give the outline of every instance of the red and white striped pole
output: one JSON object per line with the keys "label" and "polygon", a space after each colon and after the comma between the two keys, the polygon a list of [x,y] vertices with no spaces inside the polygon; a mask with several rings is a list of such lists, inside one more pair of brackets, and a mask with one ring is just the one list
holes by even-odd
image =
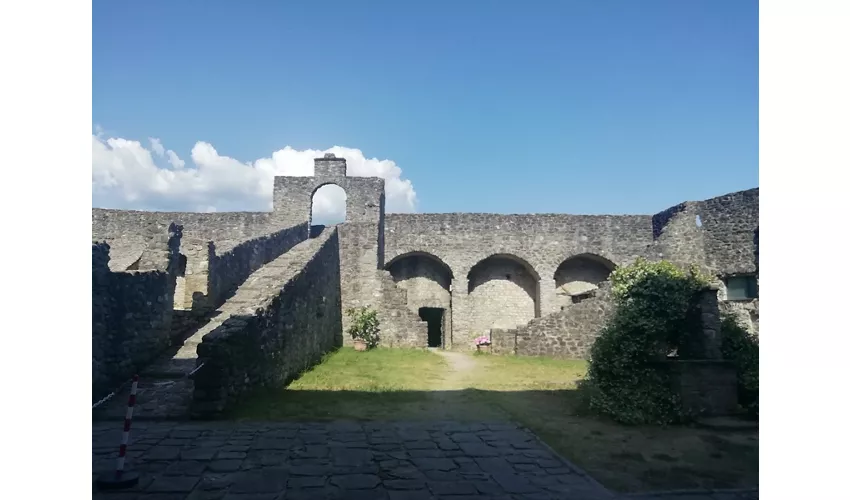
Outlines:
{"label": "red and white striped pole", "polygon": [[102,475],[98,480],[98,486],[104,489],[116,489],[129,487],[138,483],[139,475],[133,472],[126,472],[124,471],[127,446],[129,441],[129,435],[138,386],[139,375],[134,375],[131,386],[127,410],[125,416],[122,437],[116,467],[114,473],[108,472]]}

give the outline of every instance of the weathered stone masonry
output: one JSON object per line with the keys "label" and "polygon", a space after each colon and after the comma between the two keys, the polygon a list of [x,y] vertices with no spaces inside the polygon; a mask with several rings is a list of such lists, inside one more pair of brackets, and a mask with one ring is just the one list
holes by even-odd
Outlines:
{"label": "weathered stone masonry", "polygon": [[181,232],[181,227],[173,224],[160,234],[153,234],[146,240],[140,257],[139,270],[114,272],[109,269],[109,244],[102,242],[92,242],[92,354],[93,401],[100,399],[142,367],[149,363],[171,344],[173,297]]}
{"label": "weathered stone masonry", "polygon": [[333,230],[309,245],[301,245],[287,255],[287,266],[279,286],[269,289],[270,296],[258,297],[258,303],[227,319],[217,328],[205,336],[198,348],[198,366],[204,365],[195,378],[192,412],[194,416],[204,417],[215,415],[233,406],[242,395],[258,387],[279,385],[290,380],[320,360],[322,355],[342,344],[342,331],[339,244],[337,231]]}
{"label": "weathered stone masonry", "polygon": [[[389,346],[425,346],[428,342],[428,326],[420,315],[424,308],[442,310],[442,346],[454,349],[471,349],[474,337],[493,331],[506,332],[498,342],[518,353],[584,357],[611,305],[604,285],[611,271],[640,257],[669,260],[681,264],[696,264],[720,279],[721,309],[743,312],[756,332],[758,327],[758,298],[753,296],[726,302],[725,280],[758,275],[758,188],[701,201],[685,202],[653,215],[484,214],[470,213],[430,214],[384,214],[384,179],[347,176],[345,160],[327,155],[316,160],[314,177],[275,177],[272,212],[264,213],[227,213],[203,214],[134,212],[93,209],[93,235],[113,247],[114,270],[136,269],[140,264],[145,235],[174,223],[185,225],[174,306],[178,310],[208,310],[221,301],[252,272],[309,238],[312,197],[320,186],[336,184],[346,192],[346,222],[333,228],[338,249],[341,310],[367,304],[377,308],[382,325],[382,344]],[[342,329],[348,325],[343,314]]]}

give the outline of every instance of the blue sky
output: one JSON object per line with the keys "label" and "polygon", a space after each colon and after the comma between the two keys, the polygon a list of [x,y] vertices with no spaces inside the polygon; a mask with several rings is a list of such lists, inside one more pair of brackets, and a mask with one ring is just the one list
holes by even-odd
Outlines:
{"label": "blue sky", "polygon": [[193,148],[199,140],[212,145],[217,153],[248,163],[286,147],[323,150],[335,145],[361,149],[366,157],[393,160],[415,188],[420,212],[476,212],[655,213],[679,202],[706,198],[758,186],[758,2],[749,0],[416,2],[366,1],[358,2],[186,1],[112,2],[101,0],[93,4],[93,124],[103,128],[105,135],[143,142],[154,136],[192,167]]}

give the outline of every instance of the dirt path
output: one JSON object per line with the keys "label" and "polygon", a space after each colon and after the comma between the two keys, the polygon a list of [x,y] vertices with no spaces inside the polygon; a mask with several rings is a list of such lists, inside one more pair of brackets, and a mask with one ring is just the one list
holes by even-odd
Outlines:
{"label": "dirt path", "polygon": [[469,388],[469,384],[467,383],[467,379],[478,366],[477,361],[470,355],[462,353],[435,349],[433,352],[443,357],[447,362],[450,370],[443,379],[439,390],[459,390]]}
{"label": "dirt path", "polygon": [[493,421],[505,421],[510,419],[504,411],[483,399],[474,388],[474,383],[478,370],[484,369],[481,362],[470,354],[434,349],[433,352],[443,357],[446,361],[448,366],[445,375],[437,388],[430,393],[434,404],[432,410],[439,414],[444,419],[468,419],[472,418]]}

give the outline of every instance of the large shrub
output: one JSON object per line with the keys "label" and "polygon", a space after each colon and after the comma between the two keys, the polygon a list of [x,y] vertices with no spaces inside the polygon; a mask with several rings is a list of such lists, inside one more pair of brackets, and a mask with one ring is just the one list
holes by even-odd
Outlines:
{"label": "large shrub", "polygon": [[758,384],[759,380],[758,365],[758,337],[752,335],[730,315],[723,315],[721,325],[722,344],[721,349],[724,358],[733,362],[736,366],[738,386],[738,397],[739,403],[751,417],[758,418]]}
{"label": "large shrub", "polygon": [[708,279],[693,268],[685,270],[665,261],[653,262],[640,259],[631,265],[617,269],[611,275],[612,293],[617,304],[617,308],[610,322],[603,330],[592,348],[587,380],[583,385],[591,410],[607,415],[622,423],[631,424],[655,423],[666,424],[682,419],[681,405],[676,394],[672,391],[665,371],[658,369],[657,362],[663,360],[669,352],[681,348],[687,335],[699,334],[699,318],[693,315],[693,302],[698,291],[708,283]]}
{"label": "large shrub", "polygon": [[378,319],[376,310],[366,307],[351,308],[346,311],[351,320],[348,330],[349,335],[354,339],[360,339],[364,341],[369,348],[376,347],[380,340],[379,334],[380,332],[380,323]]}

